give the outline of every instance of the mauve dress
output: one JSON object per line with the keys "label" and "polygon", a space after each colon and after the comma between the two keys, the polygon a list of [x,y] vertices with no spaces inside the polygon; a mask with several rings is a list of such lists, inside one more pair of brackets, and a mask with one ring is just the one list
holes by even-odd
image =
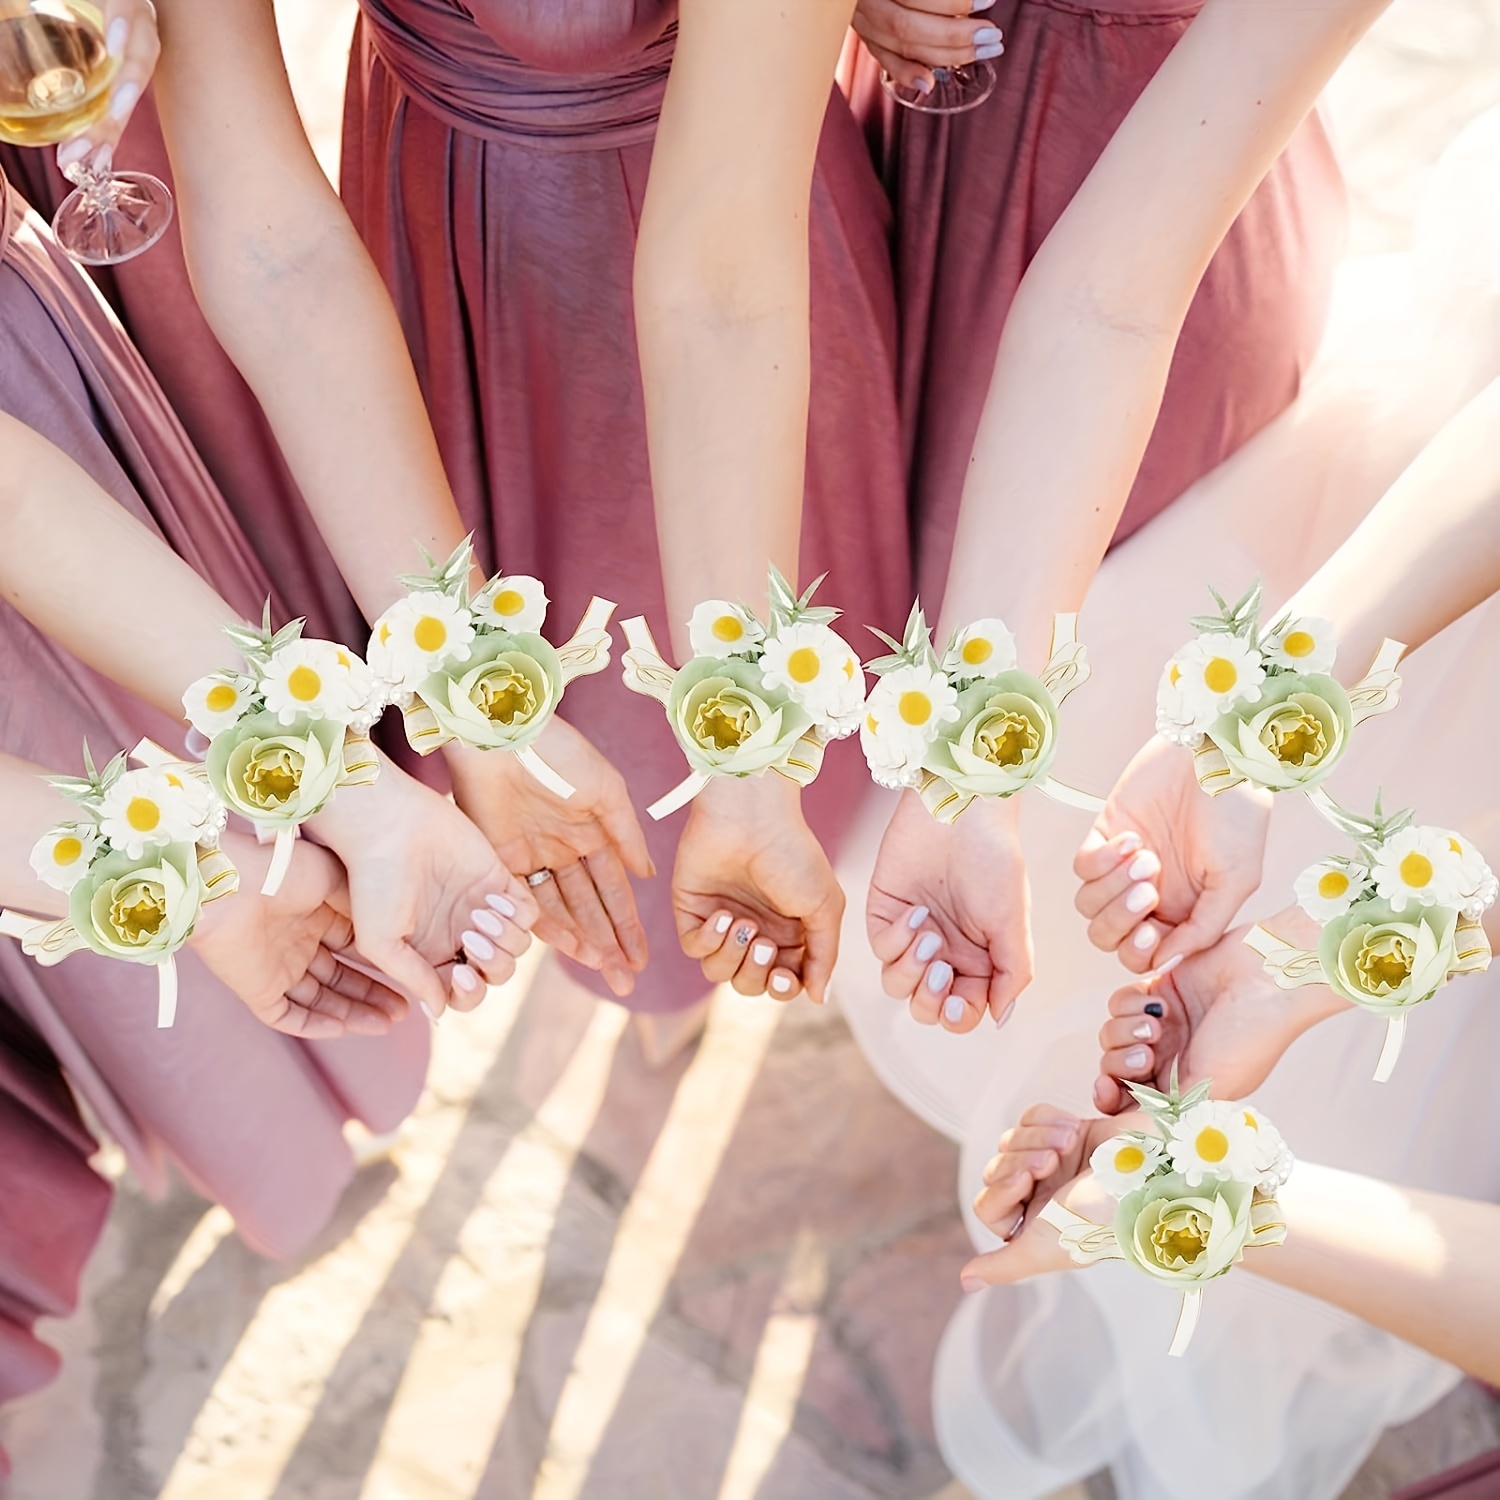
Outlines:
{"label": "mauve dress", "polygon": [[[961,493],[1005,318],[1025,270],[1131,107],[1198,11],[1203,0],[998,0],[982,17],[1004,31],[1005,53],[994,62],[998,82],[991,97],[973,110],[944,118],[898,107],[879,84],[880,69],[861,46],[851,79],[851,103],[869,137],[895,208],[894,256],[901,323],[900,400],[923,601],[935,610],[945,584]],[[1289,406],[1321,338],[1336,263],[1344,247],[1347,205],[1341,175],[1317,114],[1306,121],[1229,231],[1203,278],[1177,345],[1159,418],[1116,533],[1123,541]]]}
{"label": "mauve dress", "polygon": [[[420,1017],[385,1036],[306,1044],[268,1029],[188,951],[178,957],[183,991],[174,1027],[156,1029],[154,971],[82,952],[44,970],[9,939],[0,942],[0,994],[39,1034],[150,1191],[162,1190],[169,1160],[201,1191],[229,1208],[245,1240],[264,1253],[283,1257],[297,1252],[327,1222],[354,1167],[341,1127],[352,1116],[378,1132],[393,1129],[419,1097],[429,1049],[429,1030]],[[240,610],[257,613],[268,587],[263,573],[150,374],[87,278],[57,249],[44,225],[0,177],[0,407],[68,453],[125,509],[160,536]],[[5,603],[0,607],[0,749],[63,771],[78,767],[83,739],[102,757],[148,733],[170,747],[183,745],[184,727],[133,699],[62,650]],[[122,649],[150,649],[133,622],[121,620]],[[57,585],[87,597],[87,580],[60,579]]]}
{"label": "mauve dress", "polygon": [[[551,597],[550,633],[565,636],[595,592],[648,619],[662,641],[667,629],[648,470],[631,286],[635,236],[675,34],[675,6],[659,0],[577,0],[551,6],[510,0],[363,0],[346,101],[341,194],[389,286],[405,330],[452,485],[486,563],[540,575]],[[829,572],[822,598],[845,609],[850,641],[863,653],[871,643],[864,624],[898,628],[910,601],[909,546],[894,400],[895,316],[889,261],[889,210],[844,99],[832,90],[812,192],[812,392],[802,550],[803,579]],[[671,788],[687,769],[657,704],[624,692],[615,671],[572,684],[563,711],[625,774],[638,809]],[[637,888],[653,956],[627,1005],[661,1012],[689,1005],[706,989],[699,970],[680,954],[667,884],[682,816],[646,828],[660,877]],[[835,745],[805,803],[814,828],[833,842],[867,778],[856,748]]]}

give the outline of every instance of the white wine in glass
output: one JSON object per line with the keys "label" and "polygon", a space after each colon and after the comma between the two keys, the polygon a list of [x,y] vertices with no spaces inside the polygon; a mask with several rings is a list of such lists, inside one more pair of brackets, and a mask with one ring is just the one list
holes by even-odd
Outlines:
{"label": "white wine in glass", "polygon": [[[0,140],[28,147],[53,144],[82,134],[105,114],[119,62],[107,49],[102,14],[89,0],[0,0]],[[59,243],[72,257],[88,264],[113,264],[130,258],[157,242],[172,220],[173,202],[167,187],[149,173],[115,173],[77,162],[64,171],[77,188],[60,206],[52,224]]]}

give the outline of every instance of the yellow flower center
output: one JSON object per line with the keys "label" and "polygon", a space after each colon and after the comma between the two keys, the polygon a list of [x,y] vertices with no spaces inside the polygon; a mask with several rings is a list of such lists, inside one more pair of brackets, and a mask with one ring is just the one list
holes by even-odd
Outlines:
{"label": "yellow flower center", "polygon": [[962,660],[969,665],[980,665],[989,659],[993,654],[993,643],[985,638],[976,637],[966,642],[961,651]]}
{"label": "yellow flower center", "polygon": [[1144,1164],[1146,1159],[1144,1151],[1138,1146],[1132,1144],[1123,1147],[1116,1152],[1114,1160],[1114,1169],[1121,1174],[1130,1174],[1140,1169]]}
{"label": "yellow flower center", "polygon": [[255,752],[250,759],[243,774],[244,789],[248,800],[255,806],[271,809],[279,808],[297,793],[305,764],[305,756],[287,746],[275,746]]}
{"label": "yellow flower center", "polygon": [[741,640],[745,634],[744,624],[737,616],[725,614],[714,619],[711,629],[715,638],[726,643],[733,643]]}
{"label": "yellow flower center", "polygon": [[1040,737],[1031,721],[1019,712],[1007,711],[987,721],[975,738],[975,747],[983,757],[998,765],[1012,766],[1021,764],[1034,755],[1040,743]]}
{"label": "yellow flower center", "polygon": [[1259,1122],[1253,1112],[1247,1110],[1243,1112],[1243,1118],[1247,1126],[1251,1129],[1257,1131],[1259,1130]]}
{"label": "yellow flower center", "polygon": [[440,650],[447,641],[448,633],[447,628],[441,620],[431,615],[424,615],[418,619],[413,630],[413,640],[420,651],[431,653]]}
{"label": "yellow flower center", "polygon": [[53,856],[55,864],[65,867],[73,863],[82,855],[83,846],[80,840],[72,836],[64,836],[55,842],[53,848]]}
{"label": "yellow flower center", "polygon": [[209,689],[205,697],[206,706],[213,713],[223,713],[234,707],[238,699],[237,691],[229,684],[216,684]]}
{"label": "yellow flower center", "polygon": [[1207,1216],[1197,1209],[1179,1209],[1166,1213],[1152,1232],[1151,1238],[1161,1264],[1170,1269],[1182,1269],[1196,1264],[1206,1252],[1210,1226]]}
{"label": "yellow flower center", "polygon": [[1238,671],[1232,662],[1222,657],[1213,657],[1205,666],[1203,672],[1203,680],[1212,693],[1221,694],[1231,691],[1238,681]]}
{"label": "yellow flower center", "polygon": [[379,631],[379,639],[382,644],[388,644],[391,635],[390,624],[382,622]]}
{"label": "yellow flower center", "polygon": [[1462,856],[1464,852],[1462,845],[1456,838],[1450,836],[1448,842],[1450,850],[1456,854]]}
{"label": "yellow flower center", "polygon": [[166,918],[165,892],[157,883],[145,880],[136,880],[120,885],[110,905],[110,922],[117,936],[126,943],[135,946],[145,945],[156,935]]}
{"label": "yellow flower center", "polygon": [[1200,1160],[1212,1164],[1220,1163],[1227,1157],[1229,1150],[1229,1139],[1223,1132],[1214,1127],[1206,1127],[1199,1132],[1194,1142],[1194,1149]]}
{"label": "yellow flower center", "polygon": [[753,735],[759,727],[759,717],[749,704],[740,699],[727,697],[721,694],[707,699],[699,708],[694,718],[693,734],[700,743],[720,751],[734,750]]}
{"label": "yellow flower center", "polygon": [[792,680],[802,684],[810,683],[818,676],[820,669],[820,662],[816,651],[808,647],[799,647],[791,652],[787,661],[787,671]]}
{"label": "yellow flower center", "polygon": [[346,669],[351,668],[352,664],[350,656],[344,651],[340,649],[336,653],[336,659],[339,665]]}
{"label": "yellow flower center", "polygon": [[1415,957],[1415,943],[1401,933],[1385,933],[1362,947],[1355,963],[1363,989],[1378,997],[1398,989],[1409,980]]}
{"label": "yellow flower center", "polygon": [[161,813],[158,804],[149,798],[135,797],[128,803],[125,814],[126,820],[132,829],[144,833],[153,831],[159,825]]}
{"label": "yellow flower center", "polygon": [[301,702],[310,702],[316,699],[321,690],[321,679],[318,673],[306,665],[297,665],[287,676],[287,690],[292,697]]}
{"label": "yellow flower center", "polygon": [[537,706],[536,694],[528,678],[512,668],[502,667],[477,681],[471,698],[490,721],[512,725],[518,721],[525,722],[535,713]]}
{"label": "yellow flower center", "polygon": [[1282,648],[1287,656],[1298,659],[1308,656],[1314,651],[1316,644],[1314,637],[1308,632],[1299,630],[1289,633],[1282,642]]}
{"label": "yellow flower center", "polygon": [[1319,896],[1325,899],[1336,899],[1346,893],[1350,884],[1348,876],[1341,871],[1331,870],[1326,872],[1319,878],[1316,889]]}
{"label": "yellow flower center", "polygon": [[853,680],[856,674],[857,666],[855,659],[851,657],[846,660],[843,667],[844,674],[848,680]]}
{"label": "yellow flower center", "polygon": [[866,727],[871,734],[878,734],[879,730],[878,723],[873,715],[867,714],[866,723]]}
{"label": "yellow flower center", "polygon": [[1171,664],[1169,671],[1169,681],[1174,687],[1178,684],[1182,675],[1180,667],[1175,662]]}
{"label": "yellow flower center", "polygon": [[898,710],[903,721],[912,726],[919,726],[928,722],[932,713],[932,704],[928,695],[920,691],[912,690],[902,694],[898,704]]}
{"label": "yellow flower center", "polygon": [[1403,858],[1398,868],[1399,876],[1406,885],[1415,889],[1421,889],[1431,881],[1433,874],[1433,865],[1427,857],[1413,850]]}
{"label": "yellow flower center", "polygon": [[512,617],[522,612],[525,607],[525,600],[520,591],[513,589],[505,589],[497,592],[492,599],[492,611],[503,617]]}

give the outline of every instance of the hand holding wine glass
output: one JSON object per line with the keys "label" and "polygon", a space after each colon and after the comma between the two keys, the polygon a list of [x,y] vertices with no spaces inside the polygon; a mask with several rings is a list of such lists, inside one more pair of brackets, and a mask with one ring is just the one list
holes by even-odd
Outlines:
{"label": "hand holding wine glass", "polygon": [[77,188],[60,206],[52,224],[60,246],[85,264],[116,264],[154,245],[169,226],[173,213],[172,196],[164,184],[150,174],[112,171],[113,151],[135,106],[149,82],[159,50],[154,7],[145,0],[7,0],[0,0],[0,140],[33,146],[62,142],[57,164]]}
{"label": "hand holding wine glass", "polygon": [[960,113],[983,103],[993,91],[997,78],[991,60],[1004,52],[1001,30],[973,13],[987,9],[995,0],[860,0],[852,24],[884,72],[883,84],[897,102],[918,112],[940,114]]}

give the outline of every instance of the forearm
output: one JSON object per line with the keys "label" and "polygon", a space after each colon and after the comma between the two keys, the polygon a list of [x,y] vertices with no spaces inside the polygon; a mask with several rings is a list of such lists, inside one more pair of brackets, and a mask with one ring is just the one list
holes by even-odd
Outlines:
{"label": "forearm", "polygon": [[[67,895],[42,882],[28,863],[32,847],[56,824],[73,820],[79,809],[41,779],[49,770],[0,751],[0,907],[11,907],[36,916],[59,917],[67,914]],[[66,774],[80,774],[82,765],[66,768]]]}
{"label": "forearm", "polygon": [[168,0],[161,5],[163,48],[157,78],[164,130],[173,164],[189,269],[206,318],[263,407],[296,480],[348,584],[371,619],[399,595],[398,575],[420,568],[419,543],[438,557],[449,554],[464,535],[398,320],[381,279],[301,132],[282,64],[271,9],[259,0],[228,0],[209,8],[190,0]]}
{"label": "forearm", "polygon": [[1248,1252],[1243,1266],[1257,1275],[1317,1297],[1430,1352],[1481,1379],[1500,1382],[1500,1279],[1495,1276],[1496,1245],[1500,1240],[1500,1206],[1405,1188],[1329,1168],[1300,1163],[1278,1196],[1289,1229],[1284,1246]]}
{"label": "forearm", "polygon": [[1294,596],[1287,607],[1296,613],[1330,619],[1338,633],[1346,675],[1362,672],[1387,636],[1416,648],[1500,588],[1500,379],[1484,389],[1438,433],[1347,540]]}
{"label": "forearm", "polygon": [[[162,540],[116,503],[72,459],[16,419],[0,412],[0,587],[6,600],[34,626],[104,676],[178,719],[182,714],[181,692],[195,679],[234,660],[234,651],[222,633],[225,624],[242,623],[234,610]],[[85,594],[68,582],[86,579]]]}
{"label": "forearm", "polygon": [[1006,320],[964,490],[944,609],[945,627],[1001,611],[1019,636],[1023,661],[1044,656],[1053,612],[1078,609],[1115,530],[1158,414],[1176,341],[1204,271],[1227,231],[1311,108],[1326,81],[1387,0],[1339,0],[1270,10],[1252,0],[1209,0],[1136,103],[1028,268]]}

